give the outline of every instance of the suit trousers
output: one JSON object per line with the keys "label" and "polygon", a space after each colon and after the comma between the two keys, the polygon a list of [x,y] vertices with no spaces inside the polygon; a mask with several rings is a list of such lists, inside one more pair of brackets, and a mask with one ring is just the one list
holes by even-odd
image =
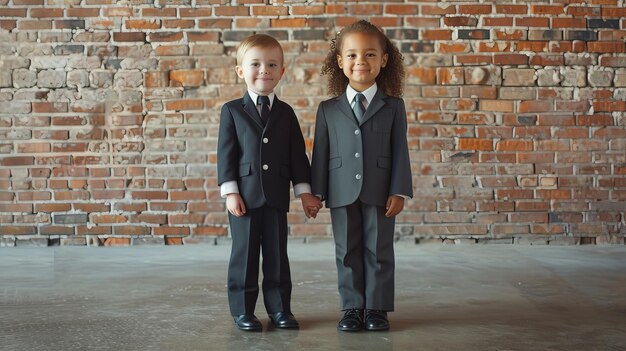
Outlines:
{"label": "suit trousers", "polygon": [[395,221],[395,217],[385,217],[386,207],[366,204],[358,200],[351,205],[330,209],[335,244],[336,262],[338,277],[338,285],[342,310],[353,309],[372,309],[388,311],[394,311],[394,276],[395,264],[393,244]]}
{"label": "suit trousers", "polygon": [[287,212],[265,205],[254,209],[247,209],[245,216],[237,217],[229,213],[229,218],[232,240],[232,247],[228,270],[228,297],[231,314],[235,316],[245,314],[253,314],[259,291],[258,281],[259,275],[259,261],[261,251],[263,256],[262,267],[263,275],[262,288],[265,307],[268,313],[290,312],[290,301],[292,286],[287,251]]}

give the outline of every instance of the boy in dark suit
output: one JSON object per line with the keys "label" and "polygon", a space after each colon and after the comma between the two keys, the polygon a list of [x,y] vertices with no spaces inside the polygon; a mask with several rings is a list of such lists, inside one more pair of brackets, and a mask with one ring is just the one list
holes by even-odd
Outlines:
{"label": "boy in dark suit", "polygon": [[394,253],[393,248],[395,217],[404,208],[404,200],[413,196],[411,169],[406,136],[407,126],[404,103],[401,98],[404,73],[400,52],[378,28],[366,21],[359,21],[343,29],[336,37],[321,72],[329,76],[329,92],[336,96],[321,103],[317,113],[312,168],[312,186],[314,194],[320,195],[330,209],[335,246],[339,293],[344,314],[337,326],[340,331],[358,331],[364,329],[372,331],[389,329],[387,313],[394,310]]}
{"label": "boy in dark suit", "polygon": [[307,217],[315,217],[321,205],[319,199],[310,193],[310,168],[300,127],[293,109],[275,96],[274,91],[284,72],[282,47],[274,38],[267,35],[259,34],[248,37],[238,47],[236,72],[247,84],[247,92],[243,97],[224,104],[221,111],[218,145],[218,182],[222,196],[226,198],[232,241],[232,248],[228,272],[228,294],[230,310],[237,327],[242,330],[257,331],[262,329],[262,325],[254,314],[259,289],[258,284],[259,258],[261,250],[263,255],[263,280],[262,287],[265,307],[272,323],[279,328],[299,328],[298,322],[291,312],[290,301],[292,287],[287,252],[287,215],[290,199],[290,180],[294,185],[294,194],[300,198]]}

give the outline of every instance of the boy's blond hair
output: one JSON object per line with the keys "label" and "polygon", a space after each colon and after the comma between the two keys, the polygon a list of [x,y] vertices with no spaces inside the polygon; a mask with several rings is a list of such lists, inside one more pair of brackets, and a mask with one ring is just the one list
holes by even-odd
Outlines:
{"label": "boy's blond hair", "polygon": [[241,65],[245,54],[248,50],[254,47],[267,48],[276,48],[280,49],[281,55],[281,62],[284,62],[284,59],[282,47],[278,41],[270,35],[264,34],[256,34],[251,36],[250,36],[243,40],[238,47],[237,52],[237,65]]}

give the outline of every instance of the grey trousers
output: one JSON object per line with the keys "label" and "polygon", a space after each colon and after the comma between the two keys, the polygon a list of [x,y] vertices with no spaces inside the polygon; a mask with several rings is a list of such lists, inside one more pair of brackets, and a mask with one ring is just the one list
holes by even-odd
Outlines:
{"label": "grey trousers", "polygon": [[359,200],[348,206],[330,209],[335,242],[336,260],[338,279],[338,287],[341,301],[341,309],[372,309],[388,311],[394,311],[394,276],[395,264],[393,244],[395,217],[388,218],[384,215],[386,211],[385,207],[366,204]]}

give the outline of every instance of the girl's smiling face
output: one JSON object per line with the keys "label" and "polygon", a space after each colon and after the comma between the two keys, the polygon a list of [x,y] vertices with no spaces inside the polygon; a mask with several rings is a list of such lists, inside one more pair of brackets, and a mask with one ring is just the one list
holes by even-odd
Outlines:
{"label": "girl's smiling face", "polygon": [[358,91],[364,91],[375,83],[377,77],[380,72],[381,68],[385,67],[387,63],[388,55],[383,52],[382,46],[377,37],[373,35],[359,32],[353,32],[345,35],[341,42],[341,49],[340,54],[336,56],[338,64],[349,81],[350,86]]}

